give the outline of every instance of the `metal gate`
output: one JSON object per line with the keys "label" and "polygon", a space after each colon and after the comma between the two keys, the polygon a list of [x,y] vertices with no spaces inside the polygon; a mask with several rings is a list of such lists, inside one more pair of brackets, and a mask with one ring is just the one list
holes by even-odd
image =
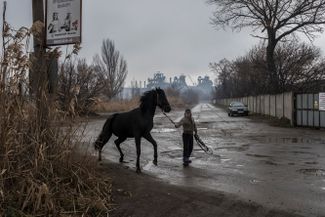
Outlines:
{"label": "metal gate", "polygon": [[295,108],[295,125],[298,126],[309,127],[313,127],[318,128],[325,127],[325,111],[319,111],[319,94],[317,93],[312,93],[308,94],[304,93],[302,94],[295,94],[295,102],[294,100]]}

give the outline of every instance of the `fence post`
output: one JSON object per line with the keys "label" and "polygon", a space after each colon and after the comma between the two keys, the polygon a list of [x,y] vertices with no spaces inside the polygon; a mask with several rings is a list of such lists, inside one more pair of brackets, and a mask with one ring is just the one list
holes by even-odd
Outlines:
{"label": "fence post", "polygon": [[268,116],[270,116],[270,108],[271,110],[270,105],[270,97],[268,93],[267,97],[268,95]]}
{"label": "fence post", "polygon": [[282,118],[284,118],[285,117],[284,112],[285,107],[284,106],[284,93],[282,93],[282,108],[283,106],[282,111]]}

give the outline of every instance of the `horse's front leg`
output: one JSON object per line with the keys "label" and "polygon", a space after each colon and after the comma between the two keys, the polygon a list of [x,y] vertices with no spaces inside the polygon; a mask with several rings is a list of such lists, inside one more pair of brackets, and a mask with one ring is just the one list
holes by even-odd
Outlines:
{"label": "horse's front leg", "polygon": [[135,138],[136,148],[137,156],[136,167],[136,171],[137,173],[141,173],[140,164],[141,147],[141,138],[140,136],[136,136]]}
{"label": "horse's front leg", "polygon": [[152,137],[150,133],[147,134],[143,137],[152,144],[154,149],[154,159],[153,161],[154,165],[158,166],[157,165],[157,160],[158,156],[157,151],[157,144],[156,142]]}
{"label": "horse's front leg", "polygon": [[98,161],[101,161],[102,159],[101,155],[102,151],[100,148],[98,151]]}

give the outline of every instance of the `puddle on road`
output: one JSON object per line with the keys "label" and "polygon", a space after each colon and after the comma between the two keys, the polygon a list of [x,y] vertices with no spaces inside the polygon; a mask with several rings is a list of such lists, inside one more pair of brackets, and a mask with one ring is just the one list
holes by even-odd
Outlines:
{"label": "puddle on road", "polygon": [[232,159],[225,158],[223,159],[221,159],[221,161],[222,163],[230,161]]}
{"label": "puddle on road", "polygon": [[224,142],[221,144],[225,145],[229,145],[232,146],[237,144],[234,142]]}
{"label": "puddle on road", "polygon": [[266,160],[262,162],[266,163],[264,164],[275,166],[279,165],[279,164],[272,161]]}
{"label": "puddle on road", "polygon": [[166,128],[161,128],[157,129],[152,129],[152,131],[150,132],[157,133],[165,133],[176,132],[177,130],[176,129]]}
{"label": "puddle on road", "polygon": [[222,146],[215,149],[218,150],[223,151],[221,150],[230,151],[236,151],[240,152],[247,151],[249,149],[249,145],[245,144],[247,145],[235,146]]}
{"label": "puddle on road", "polygon": [[259,158],[268,158],[272,157],[268,155],[254,154],[249,154],[249,153],[245,155]]}
{"label": "puddle on road", "polygon": [[285,144],[296,143],[301,143],[306,144],[306,143],[308,144],[312,142],[310,139],[303,138],[301,137],[302,138],[291,137],[285,138],[287,137],[283,138],[269,137],[267,138],[268,142],[277,143]]}
{"label": "puddle on road", "polygon": [[257,184],[263,181],[255,179],[253,179],[249,181],[251,182],[249,183],[253,184]]}
{"label": "puddle on road", "polygon": [[279,137],[271,136],[273,137],[265,136],[258,136],[251,138],[253,139],[260,142],[267,143],[286,144],[309,144],[314,143],[318,141],[318,142],[320,141],[312,139],[301,137]]}
{"label": "puddle on road", "polygon": [[310,155],[314,156],[319,157],[319,155],[315,153],[308,152],[304,151],[292,151],[291,153],[295,154],[296,155]]}
{"label": "puddle on road", "polygon": [[299,147],[299,149],[305,150],[309,150],[313,148],[311,147]]}
{"label": "puddle on road", "polygon": [[315,165],[319,163],[315,161],[311,161],[313,162],[305,162],[305,164],[310,165]]}
{"label": "puddle on road", "polygon": [[325,170],[323,169],[318,169],[313,168],[309,169],[301,169],[297,170],[297,171],[306,175],[315,176],[325,176]]}
{"label": "puddle on road", "polygon": [[194,162],[194,165],[199,165],[212,166],[216,164],[217,163],[218,165],[221,161],[220,159],[221,157],[219,156],[215,156],[214,158],[210,158],[212,157],[205,159],[201,158],[201,159],[196,157],[192,157],[192,161]]}
{"label": "puddle on road", "polygon": [[203,130],[208,130],[208,128],[204,127],[200,127],[202,128],[198,127],[197,129],[198,131]]}
{"label": "puddle on road", "polygon": [[153,166],[154,165],[150,160],[146,165],[141,168],[146,171],[150,170]]}
{"label": "puddle on road", "polygon": [[[163,151],[160,153],[162,156],[168,156],[169,158],[176,159],[181,159],[183,156],[183,149],[177,149],[173,150]],[[202,151],[200,150],[202,149],[194,149],[192,153],[192,158],[200,159],[204,159],[208,157],[206,153]]]}
{"label": "puddle on road", "polygon": [[173,150],[163,151],[160,153],[162,156],[169,156],[171,158],[177,158],[182,157],[183,151],[183,149],[177,149]]}

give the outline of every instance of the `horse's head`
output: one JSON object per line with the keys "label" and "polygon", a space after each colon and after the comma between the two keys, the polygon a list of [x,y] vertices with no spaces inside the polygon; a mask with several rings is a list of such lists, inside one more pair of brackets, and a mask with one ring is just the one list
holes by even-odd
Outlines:
{"label": "horse's head", "polygon": [[171,110],[171,108],[166,96],[164,90],[160,89],[161,88],[156,88],[157,98],[157,106],[161,108],[164,112],[170,112]]}

